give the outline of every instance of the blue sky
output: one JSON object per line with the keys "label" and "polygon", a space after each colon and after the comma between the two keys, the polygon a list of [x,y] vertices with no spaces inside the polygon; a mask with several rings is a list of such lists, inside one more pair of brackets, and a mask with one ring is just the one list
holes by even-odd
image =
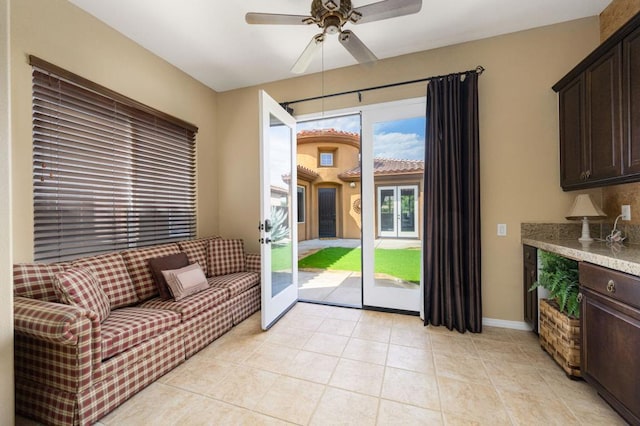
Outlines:
{"label": "blue sky", "polygon": [[[408,119],[376,123],[374,127],[374,157],[414,160],[424,160],[425,122],[425,117],[417,117]],[[339,130],[360,133],[360,115],[351,115],[349,116],[337,117],[297,123],[297,131],[315,129],[333,128]]]}

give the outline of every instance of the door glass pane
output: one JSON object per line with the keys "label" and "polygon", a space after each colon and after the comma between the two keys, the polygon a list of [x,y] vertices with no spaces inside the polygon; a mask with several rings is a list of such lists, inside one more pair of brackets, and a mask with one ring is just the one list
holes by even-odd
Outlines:
{"label": "door glass pane", "polygon": [[291,240],[292,234],[291,193],[291,158],[292,140],[290,128],[284,125],[275,117],[271,115],[270,136],[270,168],[271,212],[270,216],[271,224],[270,236],[271,240],[271,261],[272,297],[278,294],[287,287],[293,284],[292,271],[293,254]]}
{"label": "door glass pane", "polygon": [[402,290],[419,288],[421,264],[421,248],[420,233],[418,228],[421,218],[417,206],[423,186],[424,166],[425,117],[412,118],[377,122],[373,124],[373,163],[374,184],[379,190],[379,206],[378,215],[375,219],[379,224],[375,238],[373,262],[374,262],[374,286]]}
{"label": "door glass pane", "polygon": [[400,228],[401,232],[416,232],[415,225],[416,221],[415,214],[415,190],[412,188],[402,188],[400,191]]}
{"label": "door glass pane", "polygon": [[393,232],[395,228],[395,204],[394,189],[380,189],[380,227],[381,231],[386,232]]}

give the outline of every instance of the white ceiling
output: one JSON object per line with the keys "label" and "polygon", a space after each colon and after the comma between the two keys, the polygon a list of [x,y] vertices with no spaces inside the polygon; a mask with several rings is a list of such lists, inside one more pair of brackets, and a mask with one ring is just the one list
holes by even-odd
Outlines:
{"label": "white ceiling", "polygon": [[[320,30],[315,26],[283,26],[249,25],[244,22],[246,12],[258,12],[308,15],[312,0],[68,0],[216,91],[224,91],[293,77],[289,70],[309,41]],[[346,24],[344,29],[349,28],[381,59],[435,48],[599,14],[612,0],[423,0],[422,10],[417,14],[357,25]],[[330,36],[324,44],[324,53],[317,56],[306,73],[319,72],[323,69],[331,69],[352,65],[356,62],[339,43],[335,36]],[[376,0],[352,0],[353,8],[374,2]]]}

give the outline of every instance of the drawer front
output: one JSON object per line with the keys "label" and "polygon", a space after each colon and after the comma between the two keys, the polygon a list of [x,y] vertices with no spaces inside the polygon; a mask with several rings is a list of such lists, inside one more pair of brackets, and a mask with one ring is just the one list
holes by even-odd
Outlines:
{"label": "drawer front", "polygon": [[581,285],[591,289],[596,292],[607,296],[637,308],[640,307],[640,277],[635,276],[588,263],[584,262],[580,262],[579,267],[579,279]]}

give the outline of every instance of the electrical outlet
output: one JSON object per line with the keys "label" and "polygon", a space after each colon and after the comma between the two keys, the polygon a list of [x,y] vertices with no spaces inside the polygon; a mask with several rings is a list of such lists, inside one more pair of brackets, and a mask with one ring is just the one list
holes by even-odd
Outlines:
{"label": "electrical outlet", "polygon": [[505,224],[498,224],[497,227],[497,235],[500,236],[506,236],[507,234],[507,225]]}
{"label": "electrical outlet", "polygon": [[631,220],[631,210],[630,205],[623,205],[622,204],[621,209],[622,220],[628,221]]}

